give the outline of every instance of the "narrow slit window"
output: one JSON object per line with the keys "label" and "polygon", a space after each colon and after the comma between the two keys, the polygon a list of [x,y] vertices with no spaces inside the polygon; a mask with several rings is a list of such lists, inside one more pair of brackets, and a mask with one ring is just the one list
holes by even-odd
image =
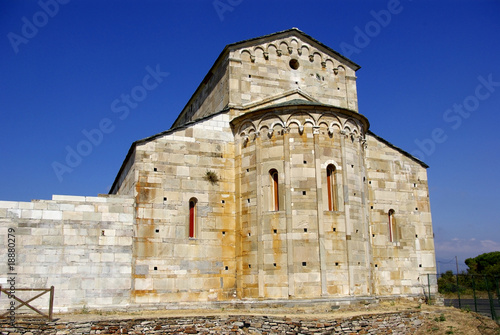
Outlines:
{"label": "narrow slit window", "polygon": [[274,211],[279,211],[279,192],[278,173],[276,169],[273,169],[269,171],[270,178],[271,180],[271,210]]}
{"label": "narrow slit window", "polygon": [[395,242],[395,233],[396,231],[394,213],[396,212],[392,209],[391,208],[388,212],[388,222],[389,238],[390,242]]}
{"label": "narrow slit window", "polygon": [[195,238],[196,232],[196,226],[197,222],[196,218],[197,206],[197,199],[195,198],[191,198],[189,202],[189,238]]}
{"label": "narrow slit window", "polygon": [[336,182],[335,173],[336,169],[334,165],[330,164],[327,168],[327,189],[328,197],[327,195],[328,203],[328,210],[331,211],[336,211],[337,209],[336,188]]}

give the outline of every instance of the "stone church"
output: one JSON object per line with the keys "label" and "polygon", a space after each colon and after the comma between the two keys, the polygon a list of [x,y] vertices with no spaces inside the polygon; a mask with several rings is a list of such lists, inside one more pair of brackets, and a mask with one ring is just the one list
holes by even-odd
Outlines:
{"label": "stone church", "polygon": [[[0,202],[0,233],[5,237],[9,228],[16,230],[16,286],[27,288],[55,287],[55,308],[60,311],[82,308],[110,308],[193,305],[200,304],[286,301],[353,301],[371,299],[422,296],[427,287],[427,274],[436,274],[436,269],[426,164],[370,131],[368,119],[358,112],[356,81],[357,64],[297,29],[288,30],[227,45],[223,50],[169,130],[133,143],[108,194],[94,197],[53,195],[52,200],[34,200],[30,202]],[[0,268],[0,285],[7,286],[7,256],[2,252]],[[7,238],[0,241],[3,250],[7,249]]]}

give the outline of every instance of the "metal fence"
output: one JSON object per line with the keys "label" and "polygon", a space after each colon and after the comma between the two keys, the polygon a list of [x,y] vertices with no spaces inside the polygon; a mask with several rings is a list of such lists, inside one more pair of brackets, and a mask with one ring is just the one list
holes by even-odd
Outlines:
{"label": "metal fence", "polygon": [[[477,313],[485,315],[500,323],[500,275],[493,276],[477,275],[463,273],[461,274],[455,274],[448,272],[437,276],[438,291],[444,298],[445,305],[467,310],[473,311]],[[430,294],[428,299],[431,300]]]}

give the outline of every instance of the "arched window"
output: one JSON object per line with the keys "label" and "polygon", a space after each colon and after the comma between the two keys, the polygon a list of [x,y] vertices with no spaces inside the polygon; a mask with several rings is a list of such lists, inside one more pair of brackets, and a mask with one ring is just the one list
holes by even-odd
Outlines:
{"label": "arched window", "polygon": [[326,170],[327,178],[327,186],[328,206],[328,210],[331,211],[336,211],[337,209],[337,203],[336,194],[337,196],[336,187],[336,182],[335,173],[336,169],[334,165],[330,164],[331,165],[328,165]]}
{"label": "arched window", "polygon": [[275,169],[271,169],[269,172],[270,178],[271,188],[270,200],[271,198],[271,205],[270,207],[271,211],[279,211],[279,192],[278,175],[278,171]]}
{"label": "arched window", "polygon": [[390,242],[394,242],[395,240],[395,233],[396,231],[394,213],[396,212],[392,209],[391,208],[388,212],[388,222],[389,238]]}
{"label": "arched window", "polygon": [[189,238],[195,238],[196,236],[196,229],[197,221],[196,217],[197,205],[197,199],[192,197],[189,201]]}

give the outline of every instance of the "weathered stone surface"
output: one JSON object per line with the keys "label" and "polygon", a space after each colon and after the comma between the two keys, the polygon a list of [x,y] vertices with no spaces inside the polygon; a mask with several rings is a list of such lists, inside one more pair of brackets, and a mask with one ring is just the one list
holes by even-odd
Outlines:
{"label": "weathered stone surface", "polygon": [[[380,296],[419,296],[427,285],[427,274],[435,274],[434,244],[425,164],[369,131],[368,119],[357,111],[356,71],[359,66],[296,29],[228,45],[177,119],[172,129],[134,143],[108,195],[95,197],[54,195],[53,199],[28,202],[0,202],[0,231],[5,237],[8,228],[16,229],[16,287],[35,288],[55,286],[55,310],[173,305],[177,304],[276,300],[278,305],[284,301],[344,299],[348,302]],[[6,259],[0,263],[0,274],[9,273]],[[40,308],[47,308],[47,297],[33,303]],[[283,325],[278,323],[261,325],[273,331]],[[8,306],[8,299],[0,299],[0,309]],[[0,239],[0,248],[6,250],[7,239]],[[308,331],[319,327],[311,325],[302,325]],[[436,292],[436,282],[431,282],[431,291]],[[7,277],[1,274],[0,281],[7,284]]]}

